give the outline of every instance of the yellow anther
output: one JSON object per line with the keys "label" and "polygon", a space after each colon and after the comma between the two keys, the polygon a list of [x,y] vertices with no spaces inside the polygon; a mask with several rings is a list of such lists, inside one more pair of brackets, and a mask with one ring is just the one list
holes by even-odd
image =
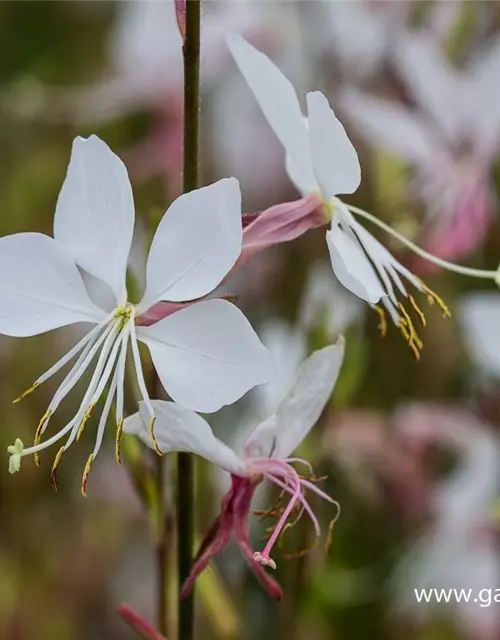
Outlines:
{"label": "yellow anther", "polygon": [[156,419],[156,417],[153,417],[150,421],[148,431],[155,451],[159,456],[163,456],[164,454],[159,447],[159,446],[154,433],[154,427]]}
{"label": "yellow anther", "polygon": [[57,491],[58,490],[57,477],[57,468],[60,462],[62,456],[64,452],[65,448],[63,445],[59,450],[55,457],[51,472],[51,479],[53,488]]}
{"label": "yellow anther", "polygon": [[117,424],[116,436],[115,445],[115,455],[117,463],[121,465],[121,458],[120,447],[123,430],[123,422],[124,422],[123,418],[120,418]]}
{"label": "yellow anther", "polygon": [[[52,414],[52,410],[47,410],[40,420],[35,433],[33,446],[38,446],[44,431],[44,429],[48,421]],[[34,460],[36,465],[40,467],[40,458],[38,452],[34,452]]]}
{"label": "yellow anther", "polygon": [[409,302],[416,313],[423,327],[426,327],[427,322],[425,316],[423,312],[416,302],[412,295],[408,295]]}
{"label": "yellow anther", "polygon": [[409,346],[417,359],[420,359],[420,350],[423,348],[423,344],[416,331],[412,321],[408,313],[402,304],[399,302],[398,307],[402,315],[399,325],[399,327],[403,336],[407,341]]}
{"label": "yellow anther", "polygon": [[325,544],[325,553],[329,553],[330,550],[332,545],[333,539],[334,526],[336,521],[337,520],[331,520],[329,524],[328,529],[327,536]]}
{"label": "yellow anther", "polygon": [[381,337],[385,337],[387,333],[387,324],[386,315],[384,311],[381,307],[377,305],[373,305],[373,309],[376,311],[379,316],[379,321],[378,328],[381,335]]}
{"label": "yellow anther", "polygon": [[33,385],[16,398],[13,401],[14,404],[19,402],[25,397],[37,389],[40,385],[40,383],[36,382]]}
{"label": "yellow anther", "polygon": [[315,536],[313,543],[308,547],[306,547],[296,552],[287,553],[282,556],[286,559],[296,559],[308,555],[315,549],[319,542],[319,538]]}
{"label": "yellow anther", "polygon": [[94,454],[92,453],[89,457],[85,466],[82,478],[81,491],[83,497],[87,497],[87,482],[91,467],[94,460]]}
{"label": "yellow anther", "polygon": [[91,415],[92,411],[95,406],[95,403],[91,403],[85,412],[85,413],[78,429],[78,431],[76,437],[76,438],[77,443],[80,439],[84,430],[85,426]]}
{"label": "yellow anther", "polygon": [[433,291],[423,283],[421,282],[422,289],[427,296],[428,301],[431,306],[435,302],[439,306],[443,313],[443,316],[449,318],[451,317],[451,313],[449,309],[442,299]]}

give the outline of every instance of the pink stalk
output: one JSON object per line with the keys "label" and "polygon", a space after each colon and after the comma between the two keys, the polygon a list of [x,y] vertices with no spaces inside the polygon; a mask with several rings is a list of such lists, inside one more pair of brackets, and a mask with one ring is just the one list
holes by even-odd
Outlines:
{"label": "pink stalk", "polygon": [[118,612],[123,621],[144,640],[167,640],[165,636],[164,636],[141,617],[131,609],[131,607],[125,604],[121,604],[118,608]]}

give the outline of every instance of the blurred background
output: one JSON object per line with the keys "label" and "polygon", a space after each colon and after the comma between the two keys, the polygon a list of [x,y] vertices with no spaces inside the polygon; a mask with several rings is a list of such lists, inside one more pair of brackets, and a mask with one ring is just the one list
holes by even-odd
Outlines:
{"label": "blurred background", "polygon": [[[199,639],[345,639],[492,640],[500,638],[500,574],[500,437],[500,339],[500,295],[492,283],[454,275],[422,262],[391,238],[371,229],[382,242],[446,301],[453,315],[449,321],[429,308],[420,363],[393,326],[383,340],[377,331],[378,316],[336,284],[328,262],[323,230],[313,230],[292,244],[262,252],[238,271],[227,285],[269,348],[276,362],[276,381],[210,418],[217,435],[238,448],[252,424],[272,411],[305,354],[345,333],[348,350],[334,399],[301,451],[342,508],[328,552],[323,541],[309,554],[286,560],[287,555],[311,546],[314,534],[305,518],[285,536],[276,571],[286,595],[280,606],[269,600],[233,546],[200,578],[197,598]],[[240,179],[246,213],[299,197],[283,171],[283,152],[225,48],[224,33],[235,29],[267,53],[291,79],[300,97],[313,88],[325,92],[361,155],[362,187],[347,200],[372,212],[410,239],[447,260],[485,269],[496,269],[500,254],[498,207],[500,132],[500,3],[493,1],[205,1],[202,31],[202,183],[233,175]],[[168,204],[180,193],[182,156],[182,56],[173,3],[166,1],[3,1],[0,7],[0,233],[38,231],[51,234],[53,213],[75,135],[98,134],[124,159],[134,186],[138,221],[130,278],[140,271],[150,235]],[[125,466],[114,463],[114,434],[92,468],[86,501],[80,495],[80,477],[94,434],[90,423],[81,442],[60,464],[58,493],[50,487],[51,453],[44,452],[40,469],[27,459],[20,474],[8,476],[7,455],[0,469],[0,637],[11,640],[109,640],[134,637],[115,612],[123,600],[152,622],[155,617],[154,529],[128,469],[151,469],[153,458],[127,437]],[[75,342],[75,328],[24,340],[0,338],[0,391],[3,448],[19,437],[29,442],[57,384],[51,381],[17,406],[11,401]],[[224,473],[199,462],[197,514],[199,539],[210,526],[229,481]],[[414,588],[492,589],[481,602],[417,603]],[[80,395],[76,390],[59,410],[61,423],[73,413]],[[267,525],[255,516],[250,524],[256,549]],[[255,508],[271,505],[278,496],[263,487]],[[325,528],[333,515],[326,503],[316,505]],[[175,638],[175,591],[172,583],[172,634]],[[173,535],[166,543],[172,563],[176,545]]]}

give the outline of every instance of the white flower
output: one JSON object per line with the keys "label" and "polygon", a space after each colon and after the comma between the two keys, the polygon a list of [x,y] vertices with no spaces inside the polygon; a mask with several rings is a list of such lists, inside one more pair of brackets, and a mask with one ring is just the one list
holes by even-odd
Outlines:
{"label": "white flower", "polygon": [[[307,461],[289,457],[307,435],[320,416],[334,388],[342,363],[344,352],[344,341],[341,336],[336,344],[315,352],[301,366],[291,389],[273,414],[257,426],[246,441],[243,457],[239,455],[216,437],[207,422],[196,414],[170,402],[155,401],[154,406],[158,419],[156,430],[157,443],[162,452],[185,451],[199,455],[246,482],[240,484],[245,491],[261,482],[264,478],[276,484],[292,497],[263,552],[254,554],[254,558],[265,566],[275,566],[269,552],[286,522],[295,503],[299,502],[302,512],[307,512],[314,524],[318,536],[320,531],[318,521],[304,495],[304,490],[309,490],[332,502],[330,498],[307,480],[299,476],[291,464],[297,462],[311,468]],[[147,444],[151,446],[148,430],[148,408],[141,402],[140,412],[125,419],[124,432],[137,435]]]}
{"label": "white flower", "polygon": [[[60,193],[55,213],[54,238],[36,233],[22,233],[0,238],[0,304],[3,311],[0,320],[0,333],[24,338],[78,322],[86,322],[95,325],[79,343],[38,379],[22,397],[36,388],[74,358],[76,362],[56,392],[38,427],[34,447],[14,452],[17,462],[11,464],[11,470],[18,470],[21,455],[34,454],[69,435],[56,458],[56,465],[62,454],[79,435],[108,382],[110,386],[99,425],[95,447],[89,459],[86,472],[100,447],[108,414],[116,395],[117,451],[122,427],[125,364],[130,343],[139,388],[153,437],[154,409],[148,397],[139,354],[138,339],[147,345],[162,384],[175,401],[193,410],[212,412],[236,400],[252,387],[267,380],[267,352],[243,315],[235,306],[224,300],[214,299],[194,303],[149,327],[136,327],[135,318],[159,301],[193,301],[211,292],[230,270],[240,253],[242,239],[240,193],[237,179],[230,178],[181,196],[172,204],[158,226],[150,248],[146,269],[146,290],[138,305],[131,304],[127,297],[126,272],[134,225],[134,206],[132,192],[125,167],[119,158],[97,137],[75,139],[66,179]],[[71,391],[97,355],[97,363],[86,393],[74,418],[55,435],[40,443],[50,418],[66,395]],[[115,307],[111,313],[96,306],[89,297],[78,267],[107,285],[114,295]]]}
{"label": "white flower", "polygon": [[[343,286],[373,306],[380,300],[418,357],[422,345],[409,315],[399,301],[398,296],[408,299],[423,325],[425,320],[422,312],[404,285],[401,276],[417,289],[439,303],[439,299],[399,262],[368,232],[352,216],[348,208],[337,196],[355,192],[360,183],[361,172],[357,154],[342,125],[336,117],[325,96],[319,92],[307,93],[308,118],[304,117],[295,91],[290,82],[268,58],[236,34],[228,37],[228,45],[235,60],[248,83],[268,121],[286,151],[286,169],[291,180],[303,195],[319,193],[331,215],[331,228],[326,235],[333,271]],[[382,317],[381,330],[385,332],[385,320],[382,309],[378,308]],[[449,312],[443,304],[443,312]]]}

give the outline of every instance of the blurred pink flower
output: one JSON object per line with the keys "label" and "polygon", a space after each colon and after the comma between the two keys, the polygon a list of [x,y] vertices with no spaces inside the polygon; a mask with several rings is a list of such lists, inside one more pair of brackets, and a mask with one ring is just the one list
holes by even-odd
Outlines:
{"label": "blurred pink flower", "polygon": [[493,535],[484,535],[485,531],[492,529],[492,505],[497,496],[500,477],[500,440],[493,428],[480,422],[470,413],[462,408],[420,404],[414,404],[404,408],[396,414],[394,423],[399,434],[415,446],[423,448],[431,444],[441,444],[453,450],[458,456],[456,468],[444,478],[436,481],[430,504],[433,521],[415,542],[403,559],[396,576],[398,606],[419,620],[433,615],[433,607],[447,607],[453,611],[470,640],[489,640],[497,637],[500,620],[497,606],[484,607],[477,601],[461,601],[417,603],[413,589],[429,588],[446,589],[470,589],[477,596],[481,589],[500,589],[500,567],[497,561],[499,540]]}
{"label": "blurred pink flower", "polygon": [[415,168],[415,179],[411,187],[427,207],[426,224],[423,231],[427,250],[445,259],[456,259],[473,251],[480,245],[490,224],[494,204],[491,170],[500,142],[500,94],[496,89],[496,80],[500,73],[500,39],[488,43],[488,47],[476,54],[463,72],[459,72],[446,60],[438,40],[432,32],[412,33],[408,32],[400,37],[394,56],[401,77],[406,84],[418,108],[414,109],[403,104],[380,99],[353,89],[346,90],[342,97],[342,108],[358,130],[373,146],[393,151]]}

